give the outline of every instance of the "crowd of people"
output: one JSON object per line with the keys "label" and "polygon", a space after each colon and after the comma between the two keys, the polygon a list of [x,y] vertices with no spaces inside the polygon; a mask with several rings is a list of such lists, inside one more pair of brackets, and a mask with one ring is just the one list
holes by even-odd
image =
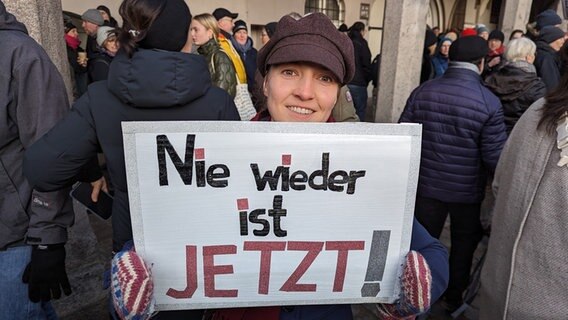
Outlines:
{"label": "crowd of people", "polygon": [[[6,115],[0,127],[3,195],[0,200],[0,287],[0,311],[18,319],[40,319],[57,317],[49,301],[72,293],[65,266],[65,241],[74,216],[68,195],[70,186],[79,181],[93,185],[92,200],[109,187],[97,159],[102,152],[113,190],[112,221],[113,253],[143,262],[133,247],[121,121],[169,121],[180,120],[243,121],[238,87],[244,85],[257,114],[251,121],[305,122],[365,121],[368,102],[367,87],[376,75],[363,22],[337,27],[322,12],[303,15],[292,13],[263,26],[259,51],[255,47],[246,22],[225,7],[193,16],[185,0],[123,0],[119,10],[121,26],[105,5],[85,11],[81,18],[87,41],[83,50],[78,29],[69,18],[62,22],[72,81],[74,106],[69,110],[63,79],[43,49],[27,35],[27,29],[0,3],[0,63],[11,76],[0,78],[0,106]],[[420,85],[411,93],[399,121],[422,124],[422,149],[411,244],[401,278],[401,296],[394,304],[376,304],[379,317],[386,319],[413,318],[428,311],[439,298],[450,314],[464,305],[464,292],[469,283],[474,253],[483,234],[491,232],[487,262],[482,276],[481,309],[482,319],[547,317],[564,317],[567,279],[563,247],[568,221],[564,216],[568,209],[568,96],[568,47],[560,16],[546,9],[526,31],[514,30],[505,44],[505,33],[482,26],[443,32],[437,27],[426,29]],[[119,289],[126,284],[116,280],[109,315],[114,319],[130,318],[177,319],[264,319],[353,319],[350,304],[179,311],[152,313],[152,303],[126,305]],[[496,202],[491,231],[481,225],[481,205],[492,179]],[[439,241],[448,213],[451,220],[450,254]],[[149,296],[152,286],[134,294]]]}

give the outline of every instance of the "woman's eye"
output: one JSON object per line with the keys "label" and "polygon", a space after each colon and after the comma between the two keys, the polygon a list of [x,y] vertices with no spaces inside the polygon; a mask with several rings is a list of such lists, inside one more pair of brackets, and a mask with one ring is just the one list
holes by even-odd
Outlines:
{"label": "woman's eye", "polygon": [[292,70],[286,69],[282,71],[282,74],[288,76],[294,76],[296,73]]}
{"label": "woman's eye", "polygon": [[320,81],[321,80],[325,82],[333,83],[334,81],[332,77],[327,75],[323,75],[320,77]]}

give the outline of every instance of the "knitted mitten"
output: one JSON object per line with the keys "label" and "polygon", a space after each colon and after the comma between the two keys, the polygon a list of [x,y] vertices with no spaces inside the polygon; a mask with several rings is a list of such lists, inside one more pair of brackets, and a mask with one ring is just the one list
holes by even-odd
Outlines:
{"label": "knitted mitten", "polygon": [[111,291],[114,307],[118,315],[122,319],[148,319],[152,316],[154,307],[154,302],[152,298],[153,290],[153,284],[149,270],[141,257],[137,255],[133,248],[131,249],[124,249],[116,254],[112,260],[111,271],[111,280],[112,286]]}
{"label": "knitted mitten", "polygon": [[412,319],[416,316],[428,310],[430,306],[430,295],[432,278],[430,269],[426,260],[421,254],[416,251],[410,251],[407,255],[403,273],[401,280],[401,295],[399,300],[393,304],[377,304],[378,311],[380,319]]}

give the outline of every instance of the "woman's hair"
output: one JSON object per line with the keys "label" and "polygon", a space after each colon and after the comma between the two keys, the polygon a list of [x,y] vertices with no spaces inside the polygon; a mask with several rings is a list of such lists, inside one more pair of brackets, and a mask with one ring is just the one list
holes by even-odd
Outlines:
{"label": "woman's hair", "polygon": [[123,20],[123,25],[118,32],[118,39],[121,49],[124,50],[130,58],[138,46],[138,42],[144,39],[153,22],[162,11],[166,3],[165,1],[159,0],[124,0],[119,8],[119,13]]}
{"label": "woman's hair", "polygon": [[217,37],[218,37],[220,33],[220,29],[218,25],[218,23],[214,16],[208,13],[205,13],[203,14],[196,15],[196,16],[192,18],[197,21],[201,24],[208,30],[214,31],[213,32],[215,41],[217,41]]}
{"label": "woman's hair", "polygon": [[354,35],[359,36],[360,36],[362,31],[365,30],[365,24],[359,21],[356,21],[349,29],[348,34],[350,38],[353,38]]}
{"label": "woman's hair", "polygon": [[541,109],[542,115],[538,125],[538,130],[544,130],[550,134],[554,134],[558,121],[565,112],[568,112],[568,46],[564,45],[559,53],[562,65],[561,72],[562,77],[557,87],[545,95],[545,100],[546,100],[544,105]]}
{"label": "woman's hair", "polygon": [[521,33],[524,37],[524,31],[519,29],[516,29],[512,31],[510,35],[509,40],[513,40],[514,35],[518,33]]}
{"label": "woman's hair", "polygon": [[508,45],[505,52],[505,57],[508,61],[512,61],[526,60],[526,57],[530,55],[535,55],[536,49],[536,45],[534,42],[527,38],[522,37],[517,39],[511,40]]}

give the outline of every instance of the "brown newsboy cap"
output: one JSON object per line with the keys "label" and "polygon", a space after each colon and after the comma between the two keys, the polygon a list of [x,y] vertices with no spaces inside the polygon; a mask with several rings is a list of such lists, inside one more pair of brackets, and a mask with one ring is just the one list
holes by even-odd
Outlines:
{"label": "brown newsboy cap", "polygon": [[353,78],[355,70],[354,51],[352,42],[346,35],[339,32],[328,17],[321,13],[312,13],[297,20],[289,16],[285,16],[278,22],[275,33],[259,52],[257,62],[259,70],[264,77],[270,65],[295,62],[311,62],[322,66],[330,70],[342,84],[346,84]]}

